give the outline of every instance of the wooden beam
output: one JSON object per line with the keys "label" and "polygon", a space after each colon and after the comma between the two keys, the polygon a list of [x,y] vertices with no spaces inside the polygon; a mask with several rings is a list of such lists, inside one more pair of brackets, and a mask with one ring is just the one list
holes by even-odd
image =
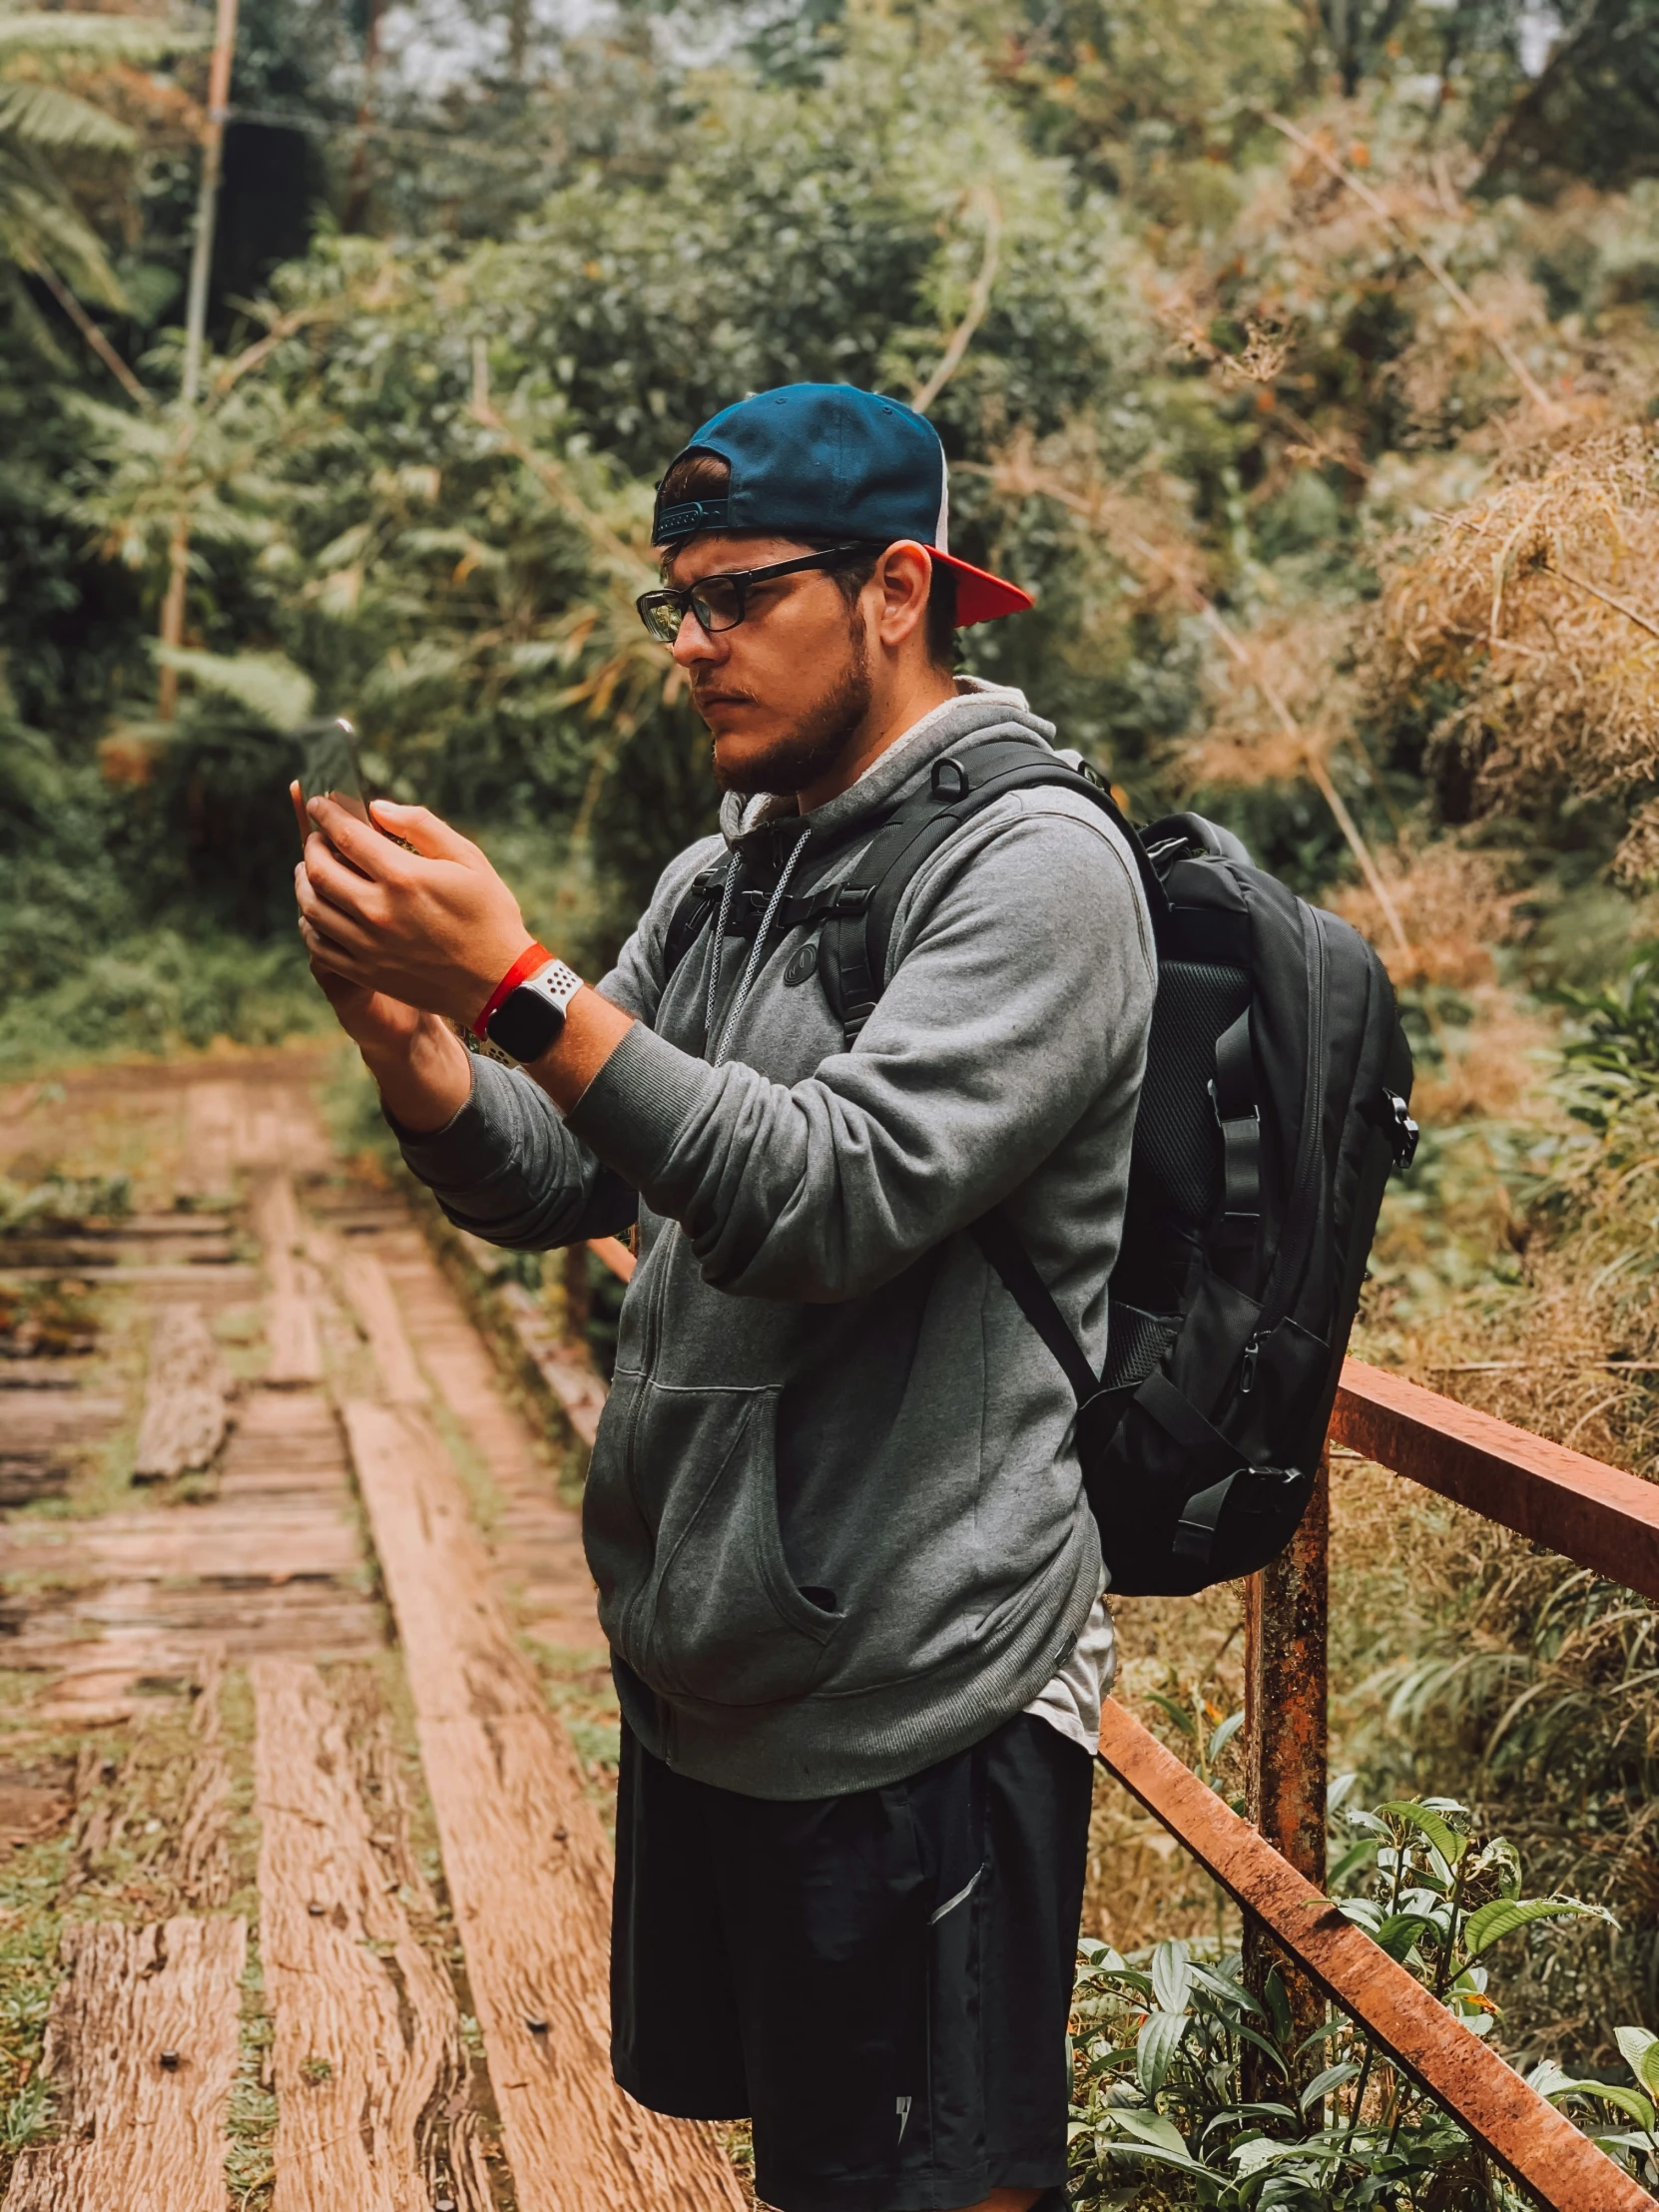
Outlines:
{"label": "wooden beam", "polygon": [[406,1334],[391,1283],[380,1260],[371,1254],[346,1252],[338,1263],[339,1283],[353,1315],[372,1352],[386,1399],[395,1404],[424,1405],[431,1396]]}
{"label": "wooden beam", "polygon": [[1107,1699],[1103,1711],[1099,1754],[1109,1770],[1279,1941],[1307,1973],[1424,2089],[1458,2120],[1510,2176],[1553,2212],[1654,2212],[1654,2199],[1416,1982],[1116,1701]]}
{"label": "wooden beam", "polygon": [[174,2212],[226,2212],[226,2113],[238,2055],[241,1977],[246,1955],[246,1924],[241,1920],[180,1918],[138,1929],[109,1923],[71,1925],[62,1945],[71,1970],[54,1997],[46,2038],[43,2069],[57,2090],[61,2141],[21,2153],[6,2196],[4,2212],[135,2212],[142,2206]]}
{"label": "wooden beam", "polygon": [[1641,1595],[1659,1600],[1659,1486],[1365,1364],[1347,1360],[1332,1421],[1330,1438]]}
{"label": "wooden beam", "polygon": [[345,1406],[346,1429],[397,1627],[415,1707],[423,1764],[440,1834],[446,1882],[460,1933],[521,2212],[739,2212],[745,2202],[734,2171],[705,2126],[657,2117],[631,2101],[611,2078],[609,2053],[609,1849],[573,1752],[495,1603],[457,1474],[425,1412],[358,1401]]}
{"label": "wooden beam", "polygon": [[419,1942],[376,1850],[339,1716],[314,1666],[298,1660],[260,1659],[251,1668],[256,1704],[256,1809],[261,1822],[261,1946],[269,2004],[275,2016],[275,2076],[278,2105],[274,2212],[423,2212],[433,2197],[418,2138],[422,2117],[435,2098],[464,2079],[458,2010],[450,1981]]}
{"label": "wooden beam", "polygon": [[273,1385],[287,1386],[320,1382],[323,1371],[311,1275],[298,1256],[304,1238],[291,1181],[285,1174],[273,1177],[260,1193],[254,1208],[256,1230],[262,1242],[270,1288],[267,1322],[269,1353],[266,1381]]}

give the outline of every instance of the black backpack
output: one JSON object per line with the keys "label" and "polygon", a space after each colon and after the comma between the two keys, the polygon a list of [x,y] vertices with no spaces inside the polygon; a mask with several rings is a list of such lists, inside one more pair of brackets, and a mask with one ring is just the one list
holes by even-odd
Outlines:
{"label": "black backpack", "polygon": [[[1022,739],[992,737],[934,761],[928,790],[851,832],[866,845],[842,879],[780,901],[779,932],[819,924],[818,972],[850,1046],[880,996],[896,907],[920,867],[965,821],[1010,791],[1056,786],[1088,797],[1122,831],[1139,868],[1157,940],[1159,981],[1135,1129],[1121,1249],[1109,1285],[1108,1363],[1097,1378],[1006,1216],[993,1211],[973,1231],[991,1265],[1066,1374],[1078,1397],[1078,1450],[1114,1591],[1179,1595],[1259,1569],[1290,1541],[1310,1496],[1388,1171],[1410,1165],[1417,1131],[1407,1112],[1412,1062],[1382,962],[1353,927],[1302,900],[1252,863],[1236,837],[1189,813],[1135,832],[1091,768]],[[719,909],[732,859],[700,875],[671,918],[665,954],[670,973]],[[728,930],[751,937],[768,902],[766,889],[734,887]]]}

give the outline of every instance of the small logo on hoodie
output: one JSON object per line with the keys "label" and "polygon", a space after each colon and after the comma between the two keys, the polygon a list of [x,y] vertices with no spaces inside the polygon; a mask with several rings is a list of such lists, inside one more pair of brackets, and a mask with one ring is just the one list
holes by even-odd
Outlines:
{"label": "small logo on hoodie", "polygon": [[897,2097],[895,2106],[898,2119],[898,2143],[902,2143],[912,2104],[912,2096],[902,2095]]}

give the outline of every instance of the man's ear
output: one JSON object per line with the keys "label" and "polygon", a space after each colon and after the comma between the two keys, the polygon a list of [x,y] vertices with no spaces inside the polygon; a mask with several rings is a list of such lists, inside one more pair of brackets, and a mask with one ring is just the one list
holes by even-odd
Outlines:
{"label": "man's ear", "polygon": [[929,551],[916,541],[899,541],[888,547],[879,559],[873,580],[881,592],[878,632],[883,643],[894,650],[923,629],[931,584],[932,563]]}

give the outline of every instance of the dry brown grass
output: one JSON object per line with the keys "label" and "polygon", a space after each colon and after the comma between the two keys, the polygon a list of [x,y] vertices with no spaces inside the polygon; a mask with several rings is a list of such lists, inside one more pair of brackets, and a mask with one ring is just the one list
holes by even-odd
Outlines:
{"label": "dry brown grass", "polygon": [[1386,585],[1369,672],[1373,706],[1386,717],[1420,712],[1438,686],[1456,700],[1434,727],[1431,745],[1456,752],[1473,768],[1481,806],[1546,808],[1571,795],[1616,795],[1636,812],[1634,832],[1621,849],[1618,866],[1630,878],[1650,870],[1659,847],[1651,802],[1659,767],[1659,435],[1648,424],[1578,426],[1521,446],[1502,460],[1493,487],[1455,514],[1436,516],[1384,555]]}

